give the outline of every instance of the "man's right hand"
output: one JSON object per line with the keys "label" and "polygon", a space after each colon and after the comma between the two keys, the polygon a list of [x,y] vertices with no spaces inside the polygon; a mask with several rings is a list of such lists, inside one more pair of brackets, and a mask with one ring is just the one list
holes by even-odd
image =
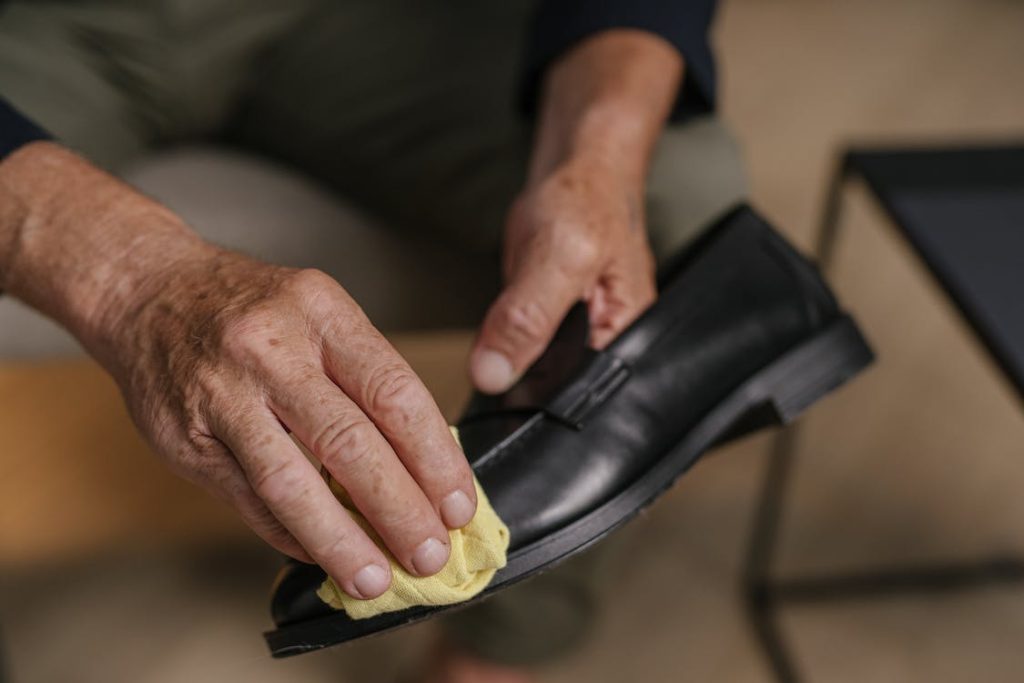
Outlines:
{"label": "man's right hand", "polygon": [[0,279],[12,293],[66,324],[118,381],[136,425],[175,472],[228,500],[261,538],[294,558],[316,561],[354,598],[373,598],[386,590],[392,577],[384,554],[335,499],[320,474],[289,436],[290,431],[343,486],[397,560],[414,575],[432,575],[446,563],[450,550],[447,530],[465,525],[475,513],[476,499],[471,471],[433,399],[412,370],[337,283],[322,272],[272,266],[198,240],[173,214],[73,155],[49,143],[33,143],[0,164],[0,194],[21,208],[8,213],[0,238]]}

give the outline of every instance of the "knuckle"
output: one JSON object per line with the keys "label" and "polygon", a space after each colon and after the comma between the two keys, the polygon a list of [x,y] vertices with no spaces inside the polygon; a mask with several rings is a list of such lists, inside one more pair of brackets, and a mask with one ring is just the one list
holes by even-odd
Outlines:
{"label": "knuckle", "polygon": [[410,368],[399,365],[383,366],[372,374],[367,384],[366,405],[371,414],[394,427],[406,427],[416,420],[417,409],[423,402],[425,391]]}
{"label": "knuckle", "polygon": [[267,368],[265,390],[276,410],[291,414],[297,414],[309,410],[311,406],[324,406],[330,404],[332,388],[322,387],[326,379],[323,369],[314,366],[304,362]]}
{"label": "knuckle", "polygon": [[293,272],[288,279],[284,288],[288,294],[301,302],[303,306],[314,311],[334,306],[335,298],[333,294],[340,288],[332,278],[322,271],[312,268],[305,268]]}
{"label": "knuckle", "polygon": [[298,303],[306,318],[314,323],[316,327],[323,327],[325,331],[337,329],[342,323],[349,325],[359,322],[365,317],[356,302],[350,298],[342,287],[329,275],[317,269],[308,268],[294,271],[286,284],[285,289]]}
{"label": "knuckle", "polygon": [[508,303],[501,311],[499,322],[501,326],[512,339],[519,341],[537,342],[542,341],[551,324],[550,317],[541,305],[535,301],[525,300],[519,300]]}
{"label": "knuckle", "polygon": [[228,357],[238,360],[245,360],[259,356],[271,346],[270,341],[272,327],[274,323],[271,315],[261,310],[252,310],[238,316],[224,325],[220,338],[220,347]]}
{"label": "knuckle", "polygon": [[303,268],[293,272],[289,279],[290,286],[299,292],[303,293],[316,292],[336,286],[335,281],[327,273],[315,268]]}
{"label": "knuckle", "polygon": [[235,386],[233,392],[225,388],[222,393],[211,396],[201,415],[205,415],[202,422],[197,422],[196,426],[201,429],[209,426],[211,434],[228,437],[261,433],[263,418],[257,406],[249,402],[248,389]]}
{"label": "knuckle", "polygon": [[554,240],[554,250],[564,271],[570,275],[590,273],[598,263],[601,255],[601,243],[587,232],[576,229],[563,229],[557,231]]}
{"label": "knuckle", "polygon": [[214,462],[220,460],[224,452],[224,448],[220,441],[212,435],[209,425],[203,420],[197,416],[191,416],[185,423],[183,433],[184,437],[179,448],[179,460],[191,462],[195,461]]}
{"label": "knuckle", "polygon": [[313,451],[327,468],[332,471],[340,471],[361,466],[372,456],[374,441],[372,433],[374,428],[368,421],[357,419],[352,420],[336,420],[326,426],[315,436],[311,445]]}
{"label": "knuckle", "polygon": [[226,446],[219,440],[232,434],[258,428],[260,421],[257,406],[251,402],[253,389],[230,378],[224,373],[211,370],[195,372],[189,386],[183,388],[181,422],[184,441],[203,457],[211,457],[226,450]]}
{"label": "knuckle", "polygon": [[280,460],[264,465],[256,466],[250,474],[253,490],[264,500],[273,505],[287,505],[291,502],[302,499],[305,494],[304,488],[305,484],[300,470],[292,460]]}

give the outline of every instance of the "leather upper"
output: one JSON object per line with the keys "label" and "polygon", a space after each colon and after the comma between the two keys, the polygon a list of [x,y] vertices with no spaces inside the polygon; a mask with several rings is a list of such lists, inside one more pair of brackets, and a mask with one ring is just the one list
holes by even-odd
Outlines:
{"label": "leather upper", "polygon": [[658,301],[602,352],[586,347],[587,316],[582,305],[574,308],[545,354],[514,388],[501,397],[474,396],[459,426],[463,447],[495,509],[510,528],[513,551],[577,519],[617,493],[671,449],[703,415],[736,386],[837,315],[835,302],[811,265],[750,210],[742,207],[725,218],[663,275]]}
{"label": "leather upper", "polygon": [[[742,382],[837,317],[837,305],[815,269],[750,209],[742,206],[724,217],[659,276],[659,299],[609,346],[600,352],[587,347],[587,321],[584,306],[574,307],[544,354],[509,392],[500,396],[474,395],[459,425],[462,446],[492,504],[511,532],[510,553],[567,525],[619,493],[667,453],[712,408]],[[314,592],[325,574],[316,567],[298,566],[277,586],[272,611],[279,626],[325,613]]]}

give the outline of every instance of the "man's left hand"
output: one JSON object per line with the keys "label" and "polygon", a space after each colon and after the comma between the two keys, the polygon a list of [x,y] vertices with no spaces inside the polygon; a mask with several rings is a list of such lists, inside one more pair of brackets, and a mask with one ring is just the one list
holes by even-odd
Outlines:
{"label": "man's left hand", "polygon": [[493,394],[504,390],[541,354],[567,312],[578,300],[586,301],[591,325],[591,343],[599,349],[608,343],[655,299],[654,262],[647,240],[643,216],[642,189],[624,179],[602,159],[581,159],[568,161],[521,194],[511,208],[506,226],[503,265],[506,286],[485,317],[470,368],[479,389]]}
{"label": "man's left hand", "polygon": [[613,29],[588,37],[554,63],[548,71],[526,187],[510,208],[505,228],[503,260],[505,287],[488,312],[470,358],[470,373],[477,388],[489,394],[506,391],[543,352],[568,310],[580,299],[587,303],[591,328],[591,344],[599,349],[609,343],[655,299],[654,262],[647,240],[644,216],[644,186],[651,153],[677,94],[684,64],[678,50],[653,34],[633,29]]}

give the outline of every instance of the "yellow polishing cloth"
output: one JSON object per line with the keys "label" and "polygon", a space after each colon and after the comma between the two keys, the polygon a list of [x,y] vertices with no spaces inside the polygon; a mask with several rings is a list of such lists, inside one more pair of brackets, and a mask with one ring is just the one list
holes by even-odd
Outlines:
{"label": "yellow polishing cloth", "polygon": [[[333,608],[343,610],[353,619],[362,619],[415,606],[429,605],[433,606],[453,604],[473,598],[487,586],[497,570],[505,566],[509,539],[508,529],[492,508],[479,483],[475,482],[478,502],[476,514],[465,527],[449,532],[451,552],[449,560],[441,571],[431,577],[419,577],[411,575],[387,552],[393,576],[391,587],[379,597],[368,600],[360,600],[350,597],[329,578],[319,587],[318,596]],[[354,518],[371,536],[378,546],[383,547],[379,537],[350,503],[347,493],[334,479],[329,479],[330,488]]]}

